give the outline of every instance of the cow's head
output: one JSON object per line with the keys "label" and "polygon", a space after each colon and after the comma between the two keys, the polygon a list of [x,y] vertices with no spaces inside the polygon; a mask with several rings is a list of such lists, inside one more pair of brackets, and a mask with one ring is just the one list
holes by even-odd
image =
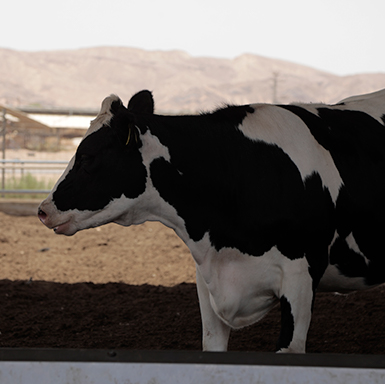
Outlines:
{"label": "cow's head", "polygon": [[118,97],[113,95],[106,98],[103,102],[100,112],[91,125],[79,146],[73,158],[47,198],[40,205],[38,215],[41,221],[48,227],[55,230],[57,234],[73,235],[79,230],[97,226],[119,220],[128,225],[144,221],[139,215],[140,209],[135,209],[146,189],[147,173],[142,154],[142,135],[147,128],[143,126],[141,131],[136,124],[138,117],[153,114],[154,104],[151,93],[147,91],[142,91],[132,97],[126,109]]}

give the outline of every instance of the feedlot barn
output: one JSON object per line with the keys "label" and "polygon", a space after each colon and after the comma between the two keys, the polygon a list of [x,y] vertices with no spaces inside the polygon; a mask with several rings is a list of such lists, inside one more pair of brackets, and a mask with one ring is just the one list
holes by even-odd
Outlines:
{"label": "feedlot barn", "polygon": [[[97,111],[91,110],[85,110],[42,108],[31,107],[18,109],[0,106],[0,121],[1,131],[0,135],[2,156],[2,189],[36,189],[45,190],[50,189],[65,167],[66,163],[71,158],[80,139],[89,126],[90,122],[97,115]],[[31,182],[21,180],[31,174],[35,180],[45,181],[38,186],[24,186]]]}
{"label": "feedlot barn", "polygon": [[[78,142],[90,125],[90,121],[94,119],[98,112],[95,110],[83,110],[68,109],[27,107],[16,109],[0,105],[1,149],[3,153],[3,158],[10,160],[16,157],[21,160],[26,160],[30,157],[48,158],[50,157],[55,158],[54,154],[63,150],[68,150],[74,151]],[[29,152],[16,153],[12,151],[26,149]]]}

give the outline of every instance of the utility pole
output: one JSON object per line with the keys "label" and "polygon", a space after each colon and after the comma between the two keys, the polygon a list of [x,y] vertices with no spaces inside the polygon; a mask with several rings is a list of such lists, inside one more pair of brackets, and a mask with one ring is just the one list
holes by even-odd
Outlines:
{"label": "utility pole", "polygon": [[[2,157],[3,161],[5,159],[6,143],[6,127],[7,123],[6,118],[6,110],[7,109],[3,108],[2,121]],[[5,171],[4,164],[3,162],[2,173],[2,188],[4,191],[5,187]]]}
{"label": "utility pole", "polygon": [[273,104],[277,104],[278,102],[277,94],[278,92],[278,82],[279,72],[277,71],[273,71],[273,78],[272,95],[272,100]]}

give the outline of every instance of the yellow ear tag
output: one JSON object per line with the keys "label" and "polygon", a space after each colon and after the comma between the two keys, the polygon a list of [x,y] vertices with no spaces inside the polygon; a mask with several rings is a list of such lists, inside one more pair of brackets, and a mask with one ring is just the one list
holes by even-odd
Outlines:
{"label": "yellow ear tag", "polygon": [[131,136],[131,128],[129,128],[129,131],[127,140],[125,145],[127,146],[129,143]]}
{"label": "yellow ear tag", "polygon": [[[131,137],[131,133],[132,129],[130,126],[129,131],[126,143],[125,145],[127,146],[129,144]],[[134,131],[135,142],[138,143],[138,134],[135,128]]]}

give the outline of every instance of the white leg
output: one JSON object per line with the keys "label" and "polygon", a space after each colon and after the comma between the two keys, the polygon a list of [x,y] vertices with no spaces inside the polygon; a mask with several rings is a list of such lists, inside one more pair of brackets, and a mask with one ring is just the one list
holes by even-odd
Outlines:
{"label": "white leg", "polygon": [[227,351],[228,342],[230,333],[230,327],[223,322],[216,314],[213,309],[210,302],[210,295],[206,284],[197,265],[196,270],[196,274],[197,288],[200,307],[202,323],[203,338],[202,343],[203,351]]}
{"label": "white leg", "polygon": [[278,352],[291,353],[305,353],[307,333],[310,325],[311,317],[311,311],[313,298],[312,279],[307,270],[307,264],[305,269],[298,273],[293,273],[293,271],[284,271],[284,275],[282,283],[281,290],[279,297],[281,304],[281,332],[277,346]]}

